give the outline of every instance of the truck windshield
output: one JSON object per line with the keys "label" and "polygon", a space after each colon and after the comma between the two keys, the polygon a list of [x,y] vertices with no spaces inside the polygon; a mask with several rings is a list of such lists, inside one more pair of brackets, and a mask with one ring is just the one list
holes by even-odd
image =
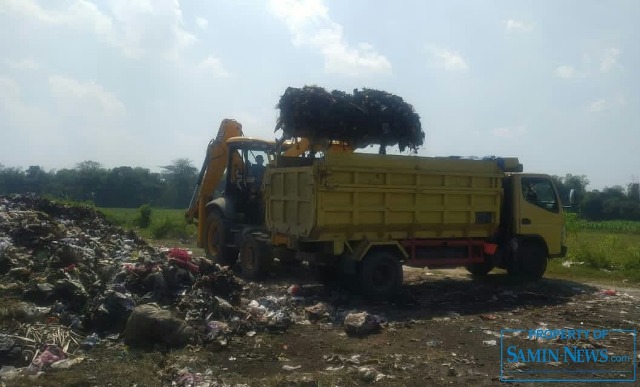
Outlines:
{"label": "truck windshield", "polygon": [[557,196],[550,179],[535,177],[522,177],[522,193],[525,200],[532,204],[549,211],[555,213],[559,212],[559,204]]}
{"label": "truck windshield", "polygon": [[251,177],[255,178],[255,181],[259,186],[262,182],[263,177],[266,166],[269,161],[269,155],[266,151],[262,150],[249,150],[247,153],[247,157],[246,159],[248,175]]}

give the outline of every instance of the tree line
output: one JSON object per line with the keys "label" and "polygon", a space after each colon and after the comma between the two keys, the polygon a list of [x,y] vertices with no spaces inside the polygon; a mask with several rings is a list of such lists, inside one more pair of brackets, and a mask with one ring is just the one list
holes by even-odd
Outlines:
{"label": "tree line", "polygon": [[0,165],[0,194],[21,193],[29,192],[73,201],[90,202],[99,207],[118,208],[136,208],[146,204],[158,208],[184,208],[188,206],[197,181],[198,171],[189,159],[176,159],[169,165],[161,167],[161,172],[152,172],[147,168],[124,166],[108,169],[94,161],[82,161],[73,168],[47,171],[40,166],[31,166],[24,170],[20,168],[6,168]]}
{"label": "tree line", "polygon": [[[0,194],[21,193],[31,192],[42,195],[48,195],[67,200],[91,202],[100,207],[121,208],[136,208],[146,204],[158,208],[187,208],[196,185],[199,171],[189,159],[178,159],[161,168],[161,172],[153,172],[145,168],[125,166],[108,169],[94,161],[84,161],[77,164],[74,168],[48,171],[39,166],[31,166],[26,169],[0,167]],[[552,176],[564,205],[569,205],[569,193],[574,189],[576,197],[576,205],[571,209],[590,220],[640,220],[640,185],[632,182],[625,187],[619,185],[598,190],[586,190],[589,183],[587,176],[567,174],[563,176]]]}
{"label": "tree line", "polygon": [[621,185],[617,185],[610,187],[606,187],[602,190],[594,190],[588,191],[589,179],[583,175],[577,175],[567,174],[563,177],[557,176],[552,176],[561,200],[564,205],[569,205],[570,201],[569,196],[573,188],[575,195],[575,205],[569,211],[577,212],[585,219],[598,221],[605,220],[629,220],[640,221],[640,185],[636,182],[629,183],[625,188]]}

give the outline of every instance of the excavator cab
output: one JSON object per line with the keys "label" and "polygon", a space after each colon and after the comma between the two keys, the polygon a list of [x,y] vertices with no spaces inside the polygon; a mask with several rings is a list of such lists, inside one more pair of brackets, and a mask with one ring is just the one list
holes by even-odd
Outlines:
{"label": "excavator cab", "polygon": [[229,139],[228,144],[229,150],[228,154],[227,167],[232,172],[226,174],[225,189],[223,195],[225,199],[227,216],[236,224],[246,226],[262,226],[264,219],[263,190],[262,186],[264,173],[267,165],[273,162],[275,157],[274,143],[245,137]]}

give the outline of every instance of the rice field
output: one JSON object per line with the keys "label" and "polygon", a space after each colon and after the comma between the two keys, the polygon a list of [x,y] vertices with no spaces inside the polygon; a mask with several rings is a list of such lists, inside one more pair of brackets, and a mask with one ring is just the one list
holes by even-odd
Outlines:
{"label": "rice field", "polygon": [[626,234],[640,234],[640,222],[636,221],[615,220],[607,221],[589,221],[579,218],[575,213],[566,214],[567,228],[569,232],[584,231],[589,231]]}
{"label": "rice field", "polygon": [[593,222],[578,218],[575,214],[567,214],[567,234],[568,255],[566,259],[551,261],[548,273],[552,275],[575,278],[590,278],[609,281],[616,283],[625,282],[631,285],[640,285],[640,222],[626,221],[611,221]]}

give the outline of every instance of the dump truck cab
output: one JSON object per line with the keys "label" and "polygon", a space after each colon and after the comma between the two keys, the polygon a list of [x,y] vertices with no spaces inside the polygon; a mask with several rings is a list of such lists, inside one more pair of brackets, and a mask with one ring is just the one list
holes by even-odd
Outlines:
{"label": "dump truck cab", "polygon": [[512,274],[523,274],[537,278],[542,277],[546,269],[548,258],[563,257],[567,254],[566,239],[566,230],[563,212],[563,207],[556,187],[549,175],[524,173],[508,173],[503,179],[503,198],[500,225],[496,240],[499,247],[498,252],[486,266],[486,269],[495,266],[508,270]]}

